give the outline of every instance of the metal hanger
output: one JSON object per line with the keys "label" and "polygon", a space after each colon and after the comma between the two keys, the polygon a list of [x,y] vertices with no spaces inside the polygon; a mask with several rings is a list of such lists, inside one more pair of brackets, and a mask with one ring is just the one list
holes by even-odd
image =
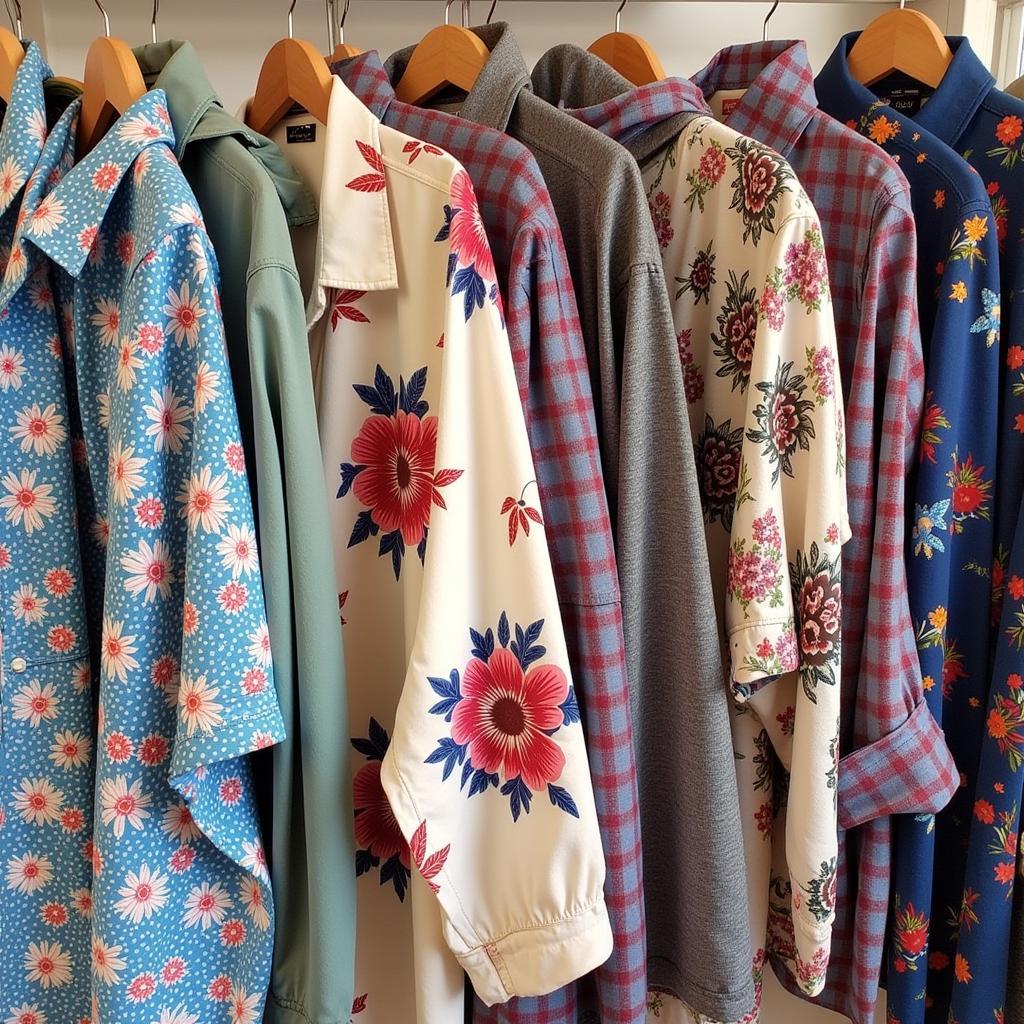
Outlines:
{"label": "metal hanger", "polygon": [[[780,0],[774,0],[772,5],[763,22],[762,42],[767,42],[768,38],[768,26],[770,21],[780,4]],[[902,5],[903,0],[901,0]]]}
{"label": "metal hanger", "polygon": [[363,51],[359,48],[345,42],[344,29],[350,5],[350,0],[343,0],[343,6],[340,19],[337,15],[338,0],[326,0],[329,30],[328,35],[331,51],[326,63],[331,64],[360,55]]}
{"label": "metal hanger", "polygon": [[12,10],[12,0],[4,0],[5,7],[13,30],[19,40],[24,42],[24,34],[22,26],[22,9],[20,0],[13,0],[13,13]]}
{"label": "metal hanger", "polygon": [[334,80],[321,53],[311,42],[294,38],[293,27],[293,16],[296,0],[292,0],[287,16],[288,36],[274,44],[268,52],[261,67],[255,93],[245,120],[255,131],[264,134],[278,122],[297,103],[323,124],[327,123],[328,112]]}
{"label": "metal hanger", "polygon": [[151,21],[151,29],[152,41],[154,44],[158,42],[158,35],[157,22],[159,6],[159,0],[154,0],[153,5]]}
{"label": "metal hanger", "polygon": [[418,106],[447,86],[453,86],[465,93],[469,93],[490,55],[486,45],[468,26],[471,14],[468,0],[462,0],[462,26],[449,24],[449,11],[454,0],[446,0],[444,8],[444,24],[429,31],[415,48],[395,91],[398,99]]}
{"label": "metal hanger", "polygon": [[629,0],[622,0],[615,12],[614,31],[602,36],[589,47],[589,52],[603,60],[636,86],[649,84],[667,77],[663,66],[650,44],[638,35],[620,31],[621,15]]}
{"label": "metal hanger", "polygon": [[490,24],[498,4],[498,0],[492,0],[485,24],[489,25]]}
{"label": "metal hanger", "polygon": [[93,0],[104,20],[104,35],[93,41],[86,55],[83,96],[77,137],[79,157],[90,151],[111,124],[147,91],[142,74],[131,47],[123,40],[110,37],[110,18],[99,0]]}

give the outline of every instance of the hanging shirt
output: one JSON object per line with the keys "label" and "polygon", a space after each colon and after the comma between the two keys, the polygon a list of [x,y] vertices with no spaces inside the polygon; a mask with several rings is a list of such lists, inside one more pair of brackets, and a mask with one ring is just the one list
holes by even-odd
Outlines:
{"label": "hanging shirt", "polygon": [[0,757],[0,865],[4,869],[3,926],[0,930],[0,989],[3,1012],[15,1019],[79,1022],[90,1019],[89,955],[92,867],[83,851],[92,833],[94,749],[89,633],[79,554],[71,432],[72,381],[68,380],[49,268],[40,251],[27,246],[10,262],[19,211],[35,209],[51,175],[58,177],[69,168],[74,153],[61,144],[73,112],[58,124],[48,144],[42,83],[52,75],[37,46],[31,42],[17,71],[0,132],[0,240],[6,272],[0,290],[0,431],[4,462],[0,483],[0,634],[2,697]]}
{"label": "hanging shirt", "polygon": [[[333,67],[356,96],[388,126],[415,137],[406,157],[411,164],[439,147],[459,160],[472,180],[495,263],[497,280],[503,296],[510,345],[537,473],[537,493],[519,495],[507,514],[511,535],[533,525],[527,511],[540,498],[575,688],[586,727],[591,774],[607,867],[605,891],[614,938],[613,955],[595,972],[600,1004],[616,1020],[644,1001],[645,946],[639,813],[619,584],[585,347],[564,245],[548,192],[533,154],[512,137],[464,118],[400,102],[376,52],[370,51]],[[578,1012],[576,984],[546,996],[510,1002],[483,1012],[518,1021],[543,1013],[549,1024],[558,1019],[574,1024]]]}
{"label": "hanging shirt", "polygon": [[189,43],[161,42],[134,51],[149,84],[165,90],[179,161],[195,195],[219,260],[226,344],[255,504],[275,682],[289,738],[273,749],[273,764],[256,774],[261,802],[273,804],[267,829],[275,902],[275,953],[266,1024],[302,1024],[345,1019],[352,1002],[355,933],[354,844],[349,785],[349,750],[337,739],[348,732],[337,592],[330,572],[331,545],[305,327],[304,303],[291,250],[289,224],[315,223],[316,202],[275,145],[225,112]]}
{"label": "hanging shirt", "polygon": [[[753,1002],[738,802],[716,623],[707,611],[713,603],[690,435],[667,290],[638,168],[617,143],[533,95],[522,55],[506,23],[475,29],[491,53],[460,109],[461,117],[511,134],[533,152],[547,184],[566,245],[587,351],[620,577],[641,812],[649,985],[677,992],[708,1015],[742,1016]],[[644,1016],[643,964],[632,941],[605,977],[616,986],[601,991],[600,1015],[603,1022],[637,1024]],[[542,1002],[506,1015],[478,1016],[479,1024],[574,1024],[563,1003]],[[410,54],[404,49],[387,62],[393,81],[401,72]],[[631,926],[641,920],[634,906],[626,917]]]}
{"label": "hanging shirt", "polygon": [[[245,754],[281,738],[248,489],[217,307],[216,262],[194,201],[173,155],[164,95],[156,90],[134,103],[91,151],[37,202],[26,199],[21,230],[10,259],[41,250],[57,265],[65,350],[72,353],[83,437],[75,441],[85,483],[77,495],[87,601],[100,621],[94,830],[82,848],[92,865],[93,888],[79,897],[92,919],[91,947],[76,954],[91,959],[92,1017],[127,1024],[147,1024],[160,1015],[198,1021],[223,1012],[249,1024],[261,1017],[272,950],[272,902]],[[60,985],[56,958],[34,951],[32,971]],[[74,121],[68,118],[50,136],[69,156],[74,150]]]}
{"label": "hanging shirt", "polygon": [[804,42],[766,42],[725,48],[693,80],[724,123],[774,149],[789,162],[820,216],[834,312],[847,426],[847,489],[852,536],[843,549],[843,639],[839,795],[839,847],[836,910],[828,980],[816,1001],[862,1024],[873,1022],[881,969],[891,875],[891,814],[936,812],[947,804],[960,780],[940,728],[926,705],[908,601],[905,563],[906,481],[913,473],[924,395],[924,371],[916,304],[917,251],[909,184],[894,161],[872,143],[820,110]]}
{"label": "hanging shirt", "polygon": [[[858,34],[845,36],[815,82],[822,108],[877,143],[898,161],[911,186],[918,244],[918,299],[926,369],[925,406],[912,499],[912,527],[907,556],[910,603],[928,704],[943,729],[961,775],[961,786],[948,808],[935,819],[930,813],[898,818],[894,825],[894,888],[887,987],[891,1014],[905,1024],[923,1020],[946,1021],[947,1010],[940,995],[926,1011],[926,979],[946,972],[967,975],[971,965],[955,960],[955,931],[971,925],[968,917],[957,918],[963,870],[962,844],[966,839],[987,688],[993,527],[992,522],[999,398],[999,295],[997,231],[988,196],[980,177],[939,138],[855,80],[847,67],[847,55]],[[892,102],[902,109],[909,98],[894,94]]]}
{"label": "hanging shirt", "polygon": [[850,536],[846,508],[844,435],[834,329],[820,223],[788,164],[770,150],[707,116],[694,116],[674,139],[664,140],[668,118],[705,106],[701,92],[688,80],[672,79],[622,93],[622,80],[601,61],[574,46],[550,50],[534,69],[538,92],[624,143],[640,162],[667,279],[673,281],[673,316],[694,442],[712,577],[735,700],[733,723],[748,876],[755,989],[768,953],[779,957],[808,995],[820,992],[827,968],[835,895],[841,588],[841,543]]}
{"label": "hanging shirt", "polygon": [[[410,138],[384,126],[335,78],[325,126],[300,113],[284,118],[270,133],[320,199],[320,227],[293,231],[297,262],[308,294],[307,314],[339,591],[349,594],[344,606],[346,663],[352,726],[358,920],[354,1017],[359,1024],[462,1022],[464,1011],[463,969],[485,1003],[548,992],[590,971],[609,956],[612,940],[603,897],[604,863],[579,714],[569,672],[544,529],[544,507],[519,498],[535,477],[489,248],[468,174],[443,151],[408,160]],[[530,530],[509,531],[509,511],[529,507]]]}
{"label": "hanging shirt", "polygon": [[[999,428],[999,465],[994,503],[996,551],[992,564],[994,669],[988,694],[980,685],[976,693],[981,705],[972,715],[972,734],[962,741],[965,761],[974,786],[973,811],[962,895],[950,892],[950,903],[974,917],[962,919],[954,948],[967,968],[937,971],[927,990],[939,1007],[949,1006],[952,1019],[964,1021],[997,1019],[1004,1012],[1008,958],[991,952],[1009,948],[1016,845],[1024,787],[1024,604],[1024,524],[1020,521],[1024,481],[1024,200],[1024,102],[995,89],[994,79],[964,38],[950,38],[953,60],[935,91],[921,89],[909,115],[965,157],[978,174],[989,196],[998,246],[1002,304],[1000,359],[1003,375]],[[936,852],[939,871],[948,857],[961,864],[963,831],[957,830],[957,842]]]}

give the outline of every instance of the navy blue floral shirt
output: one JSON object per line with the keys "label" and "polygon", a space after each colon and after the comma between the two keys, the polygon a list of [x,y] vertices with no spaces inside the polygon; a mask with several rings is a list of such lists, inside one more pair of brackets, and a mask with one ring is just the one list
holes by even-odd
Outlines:
{"label": "navy blue floral shirt", "polygon": [[993,505],[999,421],[1000,286],[997,220],[981,177],[943,139],[918,119],[923,89],[914,82],[883,81],[870,90],[851,76],[846,57],[858,34],[845,35],[815,82],[820,104],[828,113],[871,138],[899,162],[910,184],[918,237],[918,297],[926,371],[926,393],[916,478],[907,492],[913,495],[908,563],[908,587],[928,705],[943,728],[963,781],[949,806],[941,814],[897,818],[894,827],[894,903],[891,914],[888,986],[890,1022],[946,1021],[940,998],[925,1000],[926,981],[939,969],[956,976],[970,972],[955,954],[955,937],[963,876],[962,844],[966,841],[988,682],[991,573],[995,544]]}

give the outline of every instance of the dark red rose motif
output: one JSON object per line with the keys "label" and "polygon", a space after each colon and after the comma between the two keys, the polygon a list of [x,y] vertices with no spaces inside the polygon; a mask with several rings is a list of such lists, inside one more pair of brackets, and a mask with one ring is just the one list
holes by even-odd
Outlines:
{"label": "dark red rose motif", "polygon": [[787,390],[781,390],[772,398],[771,421],[771,431],[776,447],[783,452],[789,452],[795,450],[800,422],[797,406],[800,396],[794,392]]}
{"label": "dark red rose motif", "polygon": [[729,310],[726,318],[724,331],[729,343],[735,363],[741,368],[744,375],[749,376],[753,355],[756,333],[758,309],[756,302],[743,302],[738,309]]}
{"label": "dark red rose motif", "polygon": [[739,476],[740,451],[717,436],[710,436],[704,439],[700,461],[704,493],[709,500],[719,504],[733,500],[736,494]]}
{"label": "dark red rose motif", "polygon": [[357,771],[353,783],[353,801],[355,817],[355,835],[358,846],[384,862],[397,854],[403,867],[410,868],[410,851],[386,796],[380,779],[381,761],[374,760],[366,763]]}
{"label": "dark red rose motif", "polygon": [[800,594],[800,643],[803,661],[811,665],[822,665],[832,660],[841,625],[841,600],[839,586],[832,583],[828,573],[822,572],[803,581]]}
{"label": "dark red rose motif", "polygon": [[749,212],[755,215],[762,214],[778,184],[776,160],[768,153],[758,150],[752,150],[744,155],[741,173],[742,177],[744,204]]}

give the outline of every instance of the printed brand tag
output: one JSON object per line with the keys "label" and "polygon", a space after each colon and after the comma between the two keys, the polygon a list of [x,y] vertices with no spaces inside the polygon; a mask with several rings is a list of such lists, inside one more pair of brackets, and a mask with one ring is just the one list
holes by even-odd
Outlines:
{"label": "printed brand tag", "polygon": [[740,104],[742,97],[731,97],[723,99],[722,104],[722,117],[727,118],[736,108]]}
{"label": "printed brand tag", "polygon": [[308,123],[297,125],[287,126],[286,133],[286,140],[288,144],[315,142],[316,136],[316,123]]}

